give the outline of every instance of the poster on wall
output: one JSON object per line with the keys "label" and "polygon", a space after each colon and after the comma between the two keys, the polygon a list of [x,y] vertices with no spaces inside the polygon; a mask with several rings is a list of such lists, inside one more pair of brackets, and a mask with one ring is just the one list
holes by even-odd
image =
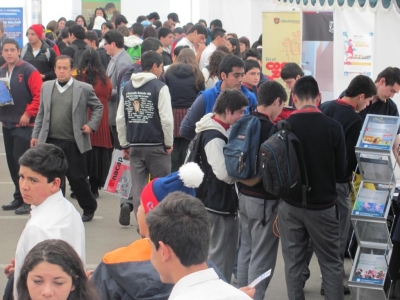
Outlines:
{"label": "poster on wall", "polygon": [[262,54],[263,70],[264,74],[270,76],[275,80],[279,82],[284,86],[286,86],[281,79],[280,74],[282,67],[288,62],[294,62],[300,65],[301,55],[301,16],[299,12],[263,12],[263,43]]}
{"label": "poster on wall", "polygon": [[[88,26],[95,17],[95,12],[96,8],[103,8],[105,11],[105,6],[109,3],[113,3],[115,5],[115,9],[120,12],[121,10],[121,0],[82,0],[82,14],[85,18]],[[105,12],[107,16],[106,21],[110,21],[113,13],[106,11]]]}
{"label": "poster on wall", "polygon": [[23,7],[17,7],[15,8],[0,8],[0,20],[4,23],[5,31],[5,35],[9,38],[16,39],[22,49],[23,43]]}
{"label": "poster on wall", "polygon": [[334,99],[334,85],[333,87],[334,79],[333,65],[334,57],[334,33],[333,12],[308,12],[303,12],[302,27],[302,43],[301,66],[305,75],[311,75],[317,80],[322,96],[322,101]]}
{"label": "poster on wall", "polygon": [[351,74],[357,75],[362,74],[371,77],[372,73],[372,41],[373,33],[365,34],[352,34],[348,32],[343,32],[343,49],[344,53],[343,57],[344,63],[344,75],[347,76]]}

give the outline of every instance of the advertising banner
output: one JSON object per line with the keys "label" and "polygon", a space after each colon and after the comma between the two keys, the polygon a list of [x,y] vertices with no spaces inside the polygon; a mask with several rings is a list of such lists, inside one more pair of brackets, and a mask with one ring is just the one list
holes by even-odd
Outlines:
{"label": "advertising banner", "polygon": [[23,45],[23,7],[17,7],[15,8],[0,8],[0,20],[4,23],[5,31],[5,35],[9,38],[16,39],[22,49]]}
{"label": "advertising banner", "polygon": [[288,62],[294,62],[300,65],[301,55],[301,16],[299,12],[263,12],[263,44],[262,51],[263,73],[271,77],[285,86],[280,77],[280,73],[283,66]]}
{"label": "advertising banner", "polygon": [[343,49],[344,53],[343,57],[344,63],[344,75],[346,76],[352,73],[356,75],[361,74],[371,77],[373,65],[372,64],[372,41],[373,33],[365,34],[352,34],[348,32],[343,32],[343,42],[344,47]]}

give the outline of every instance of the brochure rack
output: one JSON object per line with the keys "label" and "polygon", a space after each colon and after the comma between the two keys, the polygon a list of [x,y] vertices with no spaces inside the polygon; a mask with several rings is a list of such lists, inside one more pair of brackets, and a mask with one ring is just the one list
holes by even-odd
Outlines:
{"label": "brochure rack", "polygon": [[358,247],[349,280],[349,288],[351,289],[352,299],[373,300],[388,299],[392,281],[388,272],[388,266],[390,261],[392,250],[391,233],[393,220],[392,199],[396,183],[391,156],[391,151],[400,123],[400,117],[377,115],[367,115],[355,149],[359,169],[362,180],[351,215],[351,220],[358,243]]}

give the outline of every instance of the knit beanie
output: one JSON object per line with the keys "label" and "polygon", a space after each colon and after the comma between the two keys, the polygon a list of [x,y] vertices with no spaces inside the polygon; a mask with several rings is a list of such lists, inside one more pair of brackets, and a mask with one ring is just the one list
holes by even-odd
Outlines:
{"label": "knit beanie", "polygon": [[41,41],[43,37],[43,29],[42,25],[38,24],[35,24],[31,26],[30,25],[29,29],[32,29],[38,37]]}
{"label": "knit beanie", "polygon": [[172,173],[165,177],[154,179],[143,188],[141,195],[141,200],[146,214],[153,209],[170,193],[180,191],[195,197],[195,188],[199,187],[203,180],[204,174],[198,165],[194,162],[190,162],[180,167],[179,171]]}

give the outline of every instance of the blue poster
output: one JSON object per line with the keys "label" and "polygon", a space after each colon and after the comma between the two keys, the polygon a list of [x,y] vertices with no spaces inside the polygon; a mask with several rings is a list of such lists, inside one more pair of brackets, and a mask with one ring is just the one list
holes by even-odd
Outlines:
{"label": "blue poster", "polygon": [[12,38],[18,41],[21,48],[23,47],[23,9],[21,6],[16,8],[0,8],[0,21],[3,21],[5,29],[5,34],[8,38]]}

